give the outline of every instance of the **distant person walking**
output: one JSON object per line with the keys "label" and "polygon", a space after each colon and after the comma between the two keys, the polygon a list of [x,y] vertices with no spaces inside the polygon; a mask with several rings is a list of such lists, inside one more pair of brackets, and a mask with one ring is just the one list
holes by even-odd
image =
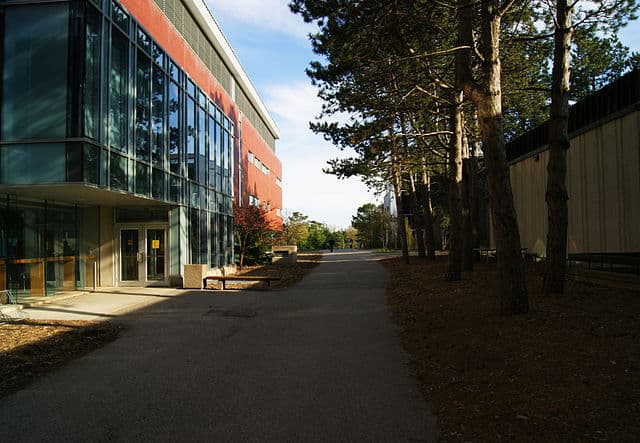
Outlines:
{"label": "distant person walking", "polygon": [[330,251],[331,252],[335,251],[334,250],[334,248],[335,240],[332,238],[328,240]]}
{"label": "distant person walking", "polygon": [[350,239],[349,242],[349,246],[351,250],[353,247],[353,239]]}

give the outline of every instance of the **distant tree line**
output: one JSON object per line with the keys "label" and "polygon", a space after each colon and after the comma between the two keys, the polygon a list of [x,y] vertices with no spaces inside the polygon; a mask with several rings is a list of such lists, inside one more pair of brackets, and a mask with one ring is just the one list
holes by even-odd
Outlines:
{"label": "distant tree line", "polygon": [[300,212],[294,212],[284,218],[282,232],[279,240],[280,244],[297,245],[299,250],[316,250],[327,249],[329,246],[329,240],[334,240],[334,248],[347,248],[350,244],[350,240],[356,241],[357,234],[355,229],[351,228],[343,230],[332,229],[322,222],[311,220],[305,215]]}

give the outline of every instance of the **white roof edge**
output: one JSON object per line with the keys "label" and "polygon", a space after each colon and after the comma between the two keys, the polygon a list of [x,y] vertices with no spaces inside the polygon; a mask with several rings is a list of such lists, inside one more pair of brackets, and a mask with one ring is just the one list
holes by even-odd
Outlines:
{"label": "white roof edge", "polygon": [[239,60],[207,5],[204,0],[183,0],[186,5],[192,7],[192,12],[198,12],[194,16],[210,39],[221,56],[224,62],[228,65],[235,80],[240,84],[241,88],[245,91],[269,129],[276,139],[280,139],[280,132],[275,122],[272,118],[253,84],[241,64]]}

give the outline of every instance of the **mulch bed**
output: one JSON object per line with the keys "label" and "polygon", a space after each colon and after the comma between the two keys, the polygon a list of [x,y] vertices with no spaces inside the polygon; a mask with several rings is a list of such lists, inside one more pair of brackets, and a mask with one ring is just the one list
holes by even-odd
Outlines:
{"label": "mulch bed", "polygon": [[116,339],[121,329],[116,325],[105,321],[65,321],[43,320],[24,320],[19,322],[0,324],[0,398],[25,387],[38,376],[61,366],[68,361],[79,357]]}
{"label": "mulch bed", "polygon": [[410,266],[397,259],[387,259],[382,262],[389,271],[388,305],[404,346],[411,358],[413,372],[427,401],[438,419],[442,441],[461,442],[576,442],[589,441],[636,442],[640,433],[640,292],[602,287],[570,281],[563,296],[550,296],[541,294],[542,270],[540,264],[531,264],[528,275],[529,291],[532,309],[528,315],[500,317],[495,264],[476,265],[475,272],[466,274],[461,282],[445,282],[446,257],[440,257],[435,263],[413,258]]}

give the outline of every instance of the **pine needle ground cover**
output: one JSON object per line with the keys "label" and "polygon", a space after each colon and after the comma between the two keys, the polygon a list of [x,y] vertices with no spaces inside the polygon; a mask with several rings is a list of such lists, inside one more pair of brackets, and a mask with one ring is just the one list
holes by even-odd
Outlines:
{"label": "pine needle ground cover", "polygon": [[569,281],[566,294],[559,296],[541,295],[542,267],[531,264],[527,278],[533,310],[525,316],[500,317],[495,264],[476,265],[475,272],[465,274],[462,282],[445,282],[446,257],[440,257],[437,262],[429,262],[413,257],[411,265],[404,265],[400,259],[389,259],[382,262],[389,271],[388,304],[403,344],[412,361],[412,370],[428,403],[437,417],[443,442],[490,442],[494,441],[543,442],[594,441],[628,442],[637,441],[640,430],[640,292],[602,287]]}

